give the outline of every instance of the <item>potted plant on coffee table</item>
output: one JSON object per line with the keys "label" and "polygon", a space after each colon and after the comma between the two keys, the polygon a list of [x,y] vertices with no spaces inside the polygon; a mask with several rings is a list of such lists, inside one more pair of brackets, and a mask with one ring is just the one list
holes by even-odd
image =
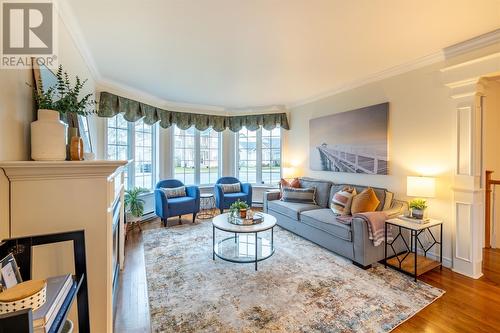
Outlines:
{"label": "potted plant on coffee table", "polygon": [[125,191],[125,199],[124,197],[125,204],[125,208],[127,216],[127,227],[129,224],[133,227],[136,223],[142,232],[140,221],[144,213],[144,207],[145,201],[141,197],[142,194],[149,193],[147,189],[139,187],[135,187]]}
{"label": "potted plant on coffee table", "polygon": [[246,218],[246,214],[249,207],[247,203],[238,199],[237,201],[232,204],[231,204],[230,208],[231,214],[239,214],[241,218]]}
{"label": "potted plant on coffee table", "polygon": [[409,206],[410,208],[412,213],[412,217],[416,218],[417,219],[423,219],[425,210],[427,207],[426,200],[422,199],[414,199],[409,202]]}

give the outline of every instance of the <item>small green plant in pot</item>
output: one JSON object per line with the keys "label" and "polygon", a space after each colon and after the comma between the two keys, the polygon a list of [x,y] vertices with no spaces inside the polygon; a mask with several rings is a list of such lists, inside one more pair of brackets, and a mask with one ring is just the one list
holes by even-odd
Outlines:
{"label": "small green plant in pot", "polygon": [[230,210],[231,214],[233,215],[239,214],[241,218],[246,218],[246,213],[249,207],[247,203],[238,199],[237,201],[232,204],[231,203]]}
{"label": "small green plant in pot", "polygon": [[139,187],[135,187],[125,191],[125,204],[126,212],[131,216],[134,221],[138,221],[142,216],[144,212],[144,206],[145,202],[141,197],[140,199],[141,194],[150,193],[147,189]]}
{"label": "small green plant in pot", "polygon": [[416,218],[417,219],[423,219],[424,215],[424,212],[427,207],[427,205],[426,200],[422,199],[414,199],[409,202],[409,206],[410,208],[412,213],[412,217]]}

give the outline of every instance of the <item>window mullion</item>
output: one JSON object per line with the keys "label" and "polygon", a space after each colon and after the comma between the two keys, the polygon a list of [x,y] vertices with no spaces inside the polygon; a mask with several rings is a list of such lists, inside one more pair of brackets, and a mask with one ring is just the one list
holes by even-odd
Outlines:
{"label": "window mullion", "polygon": [[222,140],[223,140],[222,135],[223,132],[218,132],[218,148],[217,146],[218,152],[218,160],[217,178],[220,178],[222,173],[221,172],[223,167],[222,162],[223,149],[223,145]]}
{"label": "window mullion", "polygon": [[240,167],[239,166],[240,160],[239,151],[239,147],[240,135],[238,131],[236,134],[235,132],[235,152],[234,150],[235,158],[234,174],[236,178],[240,178],[239,171]]}
{"label": "window mullion", "polygon": [[128,186],[129,188],[133,188],[135,184],[135,124],[131,122],[130,122],[126,125],[128,125],[128,131],[127,129],[128,135],[127,134],[128,140],[128,158],[133,160],[133,162],[129,164],[129,169]]}
{"label": "window mullion", "polygon": [[200,131],[196,130],[195,132],[195,136],[194,140],[195,146],[194,148],[195,152],[194,160],[195,170],[195,184],[200,184],[200,160],[201,162],[200,153],[200,148],[201,144],[200,143]]}
{"label": "window mullion", "polygon": [[256,133],[257,137],[257,143],[256,160],[257,158],[256,165],[256,173],[257,171],[256,180],[257,185],[262,183],[262,132],[261,128],[259,128]]}

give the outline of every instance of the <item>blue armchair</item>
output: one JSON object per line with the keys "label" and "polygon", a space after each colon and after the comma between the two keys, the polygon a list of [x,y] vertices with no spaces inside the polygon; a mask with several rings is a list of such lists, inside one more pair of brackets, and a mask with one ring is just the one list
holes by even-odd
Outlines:
{"label": "blue armchair", "polygon": [[[230,208],[230,205],[239,199],[245,202],[251,207],[252,201],[252,188],[251,184],[247,183],[241,183],[237,178],[231,177],[223,177],[218,179],[216,183],[214,188],[216,203],[216,207],[219,208],[221,213],[223,213],[223,210]],[[241,192],[233,193],[225,193],[223,192],[221,184],[233,184],[236,183],[240,183],[241,188]]]}
{"label": "blue armchair", "polygon": [[173,188],[185,185],[180,181],[175,179],[166,179],[168,180],[163,180],[157,183],[154,193],[155,195],[155,214],[160,217],[165,227],[167,226],[167,220],[169,217],[178,216],[180,221],[181,215],[188,214],[193,214],[193,223],[194,223],[196,216],[200,209],[200,192],[198,186],[186,186],[186,197],[167,198],[164,192],[160,188]]}

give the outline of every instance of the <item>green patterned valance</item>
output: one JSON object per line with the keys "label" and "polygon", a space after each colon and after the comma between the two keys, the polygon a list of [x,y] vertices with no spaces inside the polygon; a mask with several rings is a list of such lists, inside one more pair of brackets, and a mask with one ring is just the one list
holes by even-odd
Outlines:
{"label": "green patterned valance", "polygon": [[112,117],[122,112],[125,119],[130,122],[134,122],[142,118],[146,124],[151,125],[158,122],[161,127],[167,128],[175,124],[179,129],[187,129],[194,125],[196,129],[202,131],[211,127],[218,132],[224,131],[227,128],[234,132],[238,132],[243,127],[253,131],[257,130],[261,126],[267,130],[271,130],[279,126],[284,129],[288,130],[289,126],[286,113],[279,113],[233,116],[228,116],[200,114],[165,110],[107,92],[101,92],[100,97],[98,113],[99,117]]}

